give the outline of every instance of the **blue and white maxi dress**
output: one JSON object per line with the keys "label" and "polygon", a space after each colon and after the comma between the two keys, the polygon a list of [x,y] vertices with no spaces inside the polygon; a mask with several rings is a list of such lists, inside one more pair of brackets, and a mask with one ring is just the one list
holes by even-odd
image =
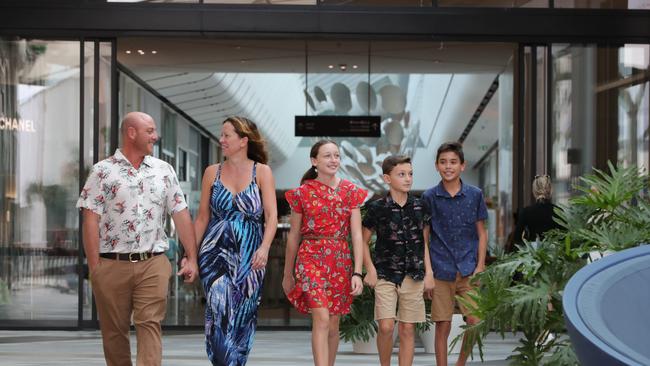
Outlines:
{"label": "blue and white maxi dress", "polygon": [[252,182],[241,192],[234,194],[223,185],[220,178],[221,168],[220,164],[212,189],[210,200],[211,217],[200,246],[198,259],[200,275],[207,299],[205,327],[207,354],[213,365],[226,366],[245,365],[252,345],[257,321],[257,310],[260,300],[265,269],[253,270],[252,265],[253,254],[261,244],[263,229],[262,215],[263,209],[259,188],[256,182],[256,162],[253,167]]}

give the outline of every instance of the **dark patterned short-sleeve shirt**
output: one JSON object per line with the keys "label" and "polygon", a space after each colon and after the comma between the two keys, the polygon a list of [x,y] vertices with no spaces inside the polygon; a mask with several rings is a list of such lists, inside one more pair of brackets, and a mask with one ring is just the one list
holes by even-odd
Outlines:
{"label": "dark patterned short-sleeve shirt", "polygon": [[445,189],[441,183],[423,193],[422,202],[430,216],[431,233],[429,250],[434,277],[441,280],[452,281],[456,278],[456,273],[460,273],[463,277],[471,275],[477,266],[477,262],[479,238],[476,226],[476,222],[486,220],[488,215],[482,191],[478,188],[461,182],[461,189],[453,198]]}
{"label": "dark patterned short-sleeve shirt", "polygon": [[366,211],[363,221],[363,226],[376,232],[376,241],[373,262],[377,271],[378,278],[400,285],[407,274],[415,280],[422,280],[424,276],[424,245],[423,230],[428,221],[428,214],[418,198],[409,195],[404,206],[398,205],[389,195],[366,204]]}

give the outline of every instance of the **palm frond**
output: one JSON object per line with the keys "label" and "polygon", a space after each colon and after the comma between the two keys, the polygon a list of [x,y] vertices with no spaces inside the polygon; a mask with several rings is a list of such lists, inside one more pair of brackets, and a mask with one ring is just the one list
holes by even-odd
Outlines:
{"label": "palm frond", "polygon": [[491,332],[496,331],[502,335],[509,331],[522,335],[518,346],[509,360],[513,365],[577,365],[577,360],[566,332],[562,303],[563,290],[570,278],[589,262],[588,257],[593,252],[615,251],[650,242],[650,181],[646,172],[634,167],[617,167],[610,163],[607,171],[594,170],[592,174],[582,177],[575,189],[582,194],[570,199],[568,203],[555,208],[555,216],[560,228],[546,233],[544,239],[535,246],[526,243],[518,247],[518,251],[502,256],[477,277],[481,286],[469,294],[470,300],[457,299],[482,321],[465,329],[465,333],[470,334],[479,346],[481,352],[481,340]]}

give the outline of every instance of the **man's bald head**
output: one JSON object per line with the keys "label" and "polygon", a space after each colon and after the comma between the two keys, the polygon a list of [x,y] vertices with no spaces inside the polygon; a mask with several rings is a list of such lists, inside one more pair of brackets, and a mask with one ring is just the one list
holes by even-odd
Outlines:
{"label": "man's bald head", "polygon": [[151,155],[153,151],[153,146],[158,139],[155,122],[151,116],[145,113],[139,112],[130,112],[123,118],[120,129],[122,136],[122,148],[127,151],[138,151],[138,154],[147,155]]}
{"label": "man's bald head", "polygon": [[130,112],[122,119],[120,130],[123,137],[127,135],[129,128],[133,128],[137,131],[138,129],[143,127],[143,125],[153,122],[153,118],[149,115],[145,113],[141,112]]}

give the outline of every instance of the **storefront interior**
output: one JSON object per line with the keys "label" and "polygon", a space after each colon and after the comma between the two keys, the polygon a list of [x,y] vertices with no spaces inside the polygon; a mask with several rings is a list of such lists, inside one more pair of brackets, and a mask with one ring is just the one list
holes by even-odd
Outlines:
{"label": "storefront interior", "polygon": [[[284,297],[281,285],[289,211],[282,193],[296,186],[309,164],[309,148],[319,137],[295,137],[294,116],[380,116],[381,138],[355,137],[335,138],[341,148],[341,176],[369,190],[374,197],[386,194],[379,165],[390,153],[412,156],[414,171],[413,193],[419,194],[439,181],[433,163],[436,149],[442,142],[456,140],[464,144],[466,167],[462,180],[482,188],[488,209],[489,252],[497,256],[513,229],[515,210],[532,200],[529,183],[538,174],[550,174],[554,184],[553,201],[560,204],[576,193],[572,185],[594,167],[605,168],[608,161],[648,168],[650,164],[650,43],[582,43],[364,39],[360,37],[250,37],[135,36],[89,39],[0,36],[0,328],[69,328],[98,326],[80,239],[80,215],[74,204],[91,165],[111,155],[119,144],[118,125],[120,117],[131,111],[143,111],[154,117],[161,137],[153,155],[174,165],[192,214],[197,211],[204,168],[222,160],[217,138],[224,118],[240,114],[256,122],[269,146],[278,199],[280,223],[270,255],[259,317],[261,327],[307,327],[310,320],[294,311]],[[174,276],[171,280],[165,327],[202,327],[204,296],[199,284],[187,285]],[[170,239],[169,259],[174,266],[179,256],[177,240]]]}

